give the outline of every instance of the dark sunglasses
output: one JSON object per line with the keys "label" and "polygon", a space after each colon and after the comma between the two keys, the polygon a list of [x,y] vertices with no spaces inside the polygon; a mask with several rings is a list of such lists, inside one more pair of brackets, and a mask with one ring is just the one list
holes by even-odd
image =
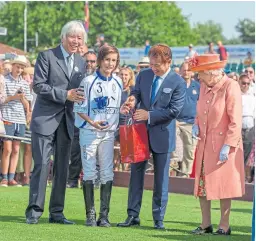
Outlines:
{"label": "dark sunglasses", "polygon": [[250,83],[246,82],[242,82],[242,85],[248,85],[249,87]]}
{"label": "dark sunglasses", "polygon": [[86,63],[96,63],[96,60],[86,60]]}
{"label": "dark sunglasses", "polygon": [[149,66],[140,66],[140,70],[141,69],[149,68]]}
{"label": "dark sunglasses", "polygon": [[245,70],[245,73],[248,73],[253,74],[253,71],[251,71]]}

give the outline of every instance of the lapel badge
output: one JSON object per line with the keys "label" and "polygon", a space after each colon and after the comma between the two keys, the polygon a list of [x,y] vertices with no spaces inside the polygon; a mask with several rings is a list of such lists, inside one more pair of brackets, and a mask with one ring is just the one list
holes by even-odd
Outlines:
{"label": "lapel badge", "polygon": [[163,93],[164,93],[168,94],[171,93],[172,89],[170,88],[163,88]]}
{"label": "lapel badge", "polygon": [[78,70],[79,70],[77,66],[75,66],[74,69],[74,71],[78,72]]}
{"label": "lapel badge", "polygon": [[195,96],[197,93],[197,92],[194,88],[192,92]]}

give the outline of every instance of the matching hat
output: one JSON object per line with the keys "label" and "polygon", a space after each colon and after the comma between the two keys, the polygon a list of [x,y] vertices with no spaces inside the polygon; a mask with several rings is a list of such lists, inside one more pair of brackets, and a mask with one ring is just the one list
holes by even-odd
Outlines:
{"label": "matching hat", "polygon": [[196,55],[188,60],[189,70],[194,72],[198,72],[206,70],[212,70],[224,68],[227,62],[226,60],[224,61],[220,61],[220,59],[219,54],[204,54],[202,55]]}

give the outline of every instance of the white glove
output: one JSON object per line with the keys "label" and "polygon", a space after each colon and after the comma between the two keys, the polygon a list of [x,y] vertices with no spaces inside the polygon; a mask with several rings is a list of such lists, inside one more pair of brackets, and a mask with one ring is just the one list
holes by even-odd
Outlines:
{"label": "white glove", "polygon": [[192,138],[197,139],[199,139],[199,136],[198,138],[199,134],[199,126],[195,124],[192,126]]}

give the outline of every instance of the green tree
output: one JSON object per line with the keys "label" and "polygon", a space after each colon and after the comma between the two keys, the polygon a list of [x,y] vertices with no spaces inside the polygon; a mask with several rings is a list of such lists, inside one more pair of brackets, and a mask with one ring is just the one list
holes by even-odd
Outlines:
{"label": "green tree", "polygon": [[235,37],[228,39],[226,39],[223,43],[226,45],[235,45],[242,44],[243,43],[241,39],[242,38],[237,37],[233,38]]}
{"label": "green tree", "polygon": [[[93,1],[89,3],[90,15],[89,45],[93,45],[97,34],[104,33],[107,42],[114,44],[118,47],[134,47],[143,46],[146,39],[150,40],[152,44],[160,42],[165,43],[171,46],[182,46],[197,42],[197,35],[194,34],[187,19],[181,15],[181,11],[174,2],[127,2],[129,1],[111,2]],[[55,46],[61,41],[59,37],[62,26],[68,21],[74,19],[84,20],[84,2],[27,2],[27,7],[28,11],[27,18],[27,28],[28,39],[33,39],[37,31],[39,38],[39,49]],[[23,16],[24,14],[25,2],[7,2],[1,6],[0,17],[1,26],[8,28],[8,36],[1,36],[0,41],[22,49],[24,44],[23,42],[24,26]],[[28,42],[28,49],[34,46],[34,42]]]}
{"label": "green tree", "polygon": [[221,24],[216,23],[211,20],[208,21],[204,23],[197,23],[194,28],[194,31],[197,36],[198,40],[197,44],[200,45],[206,45],[210,42],[214,42],[215,43],[220,40],[221,41],[225,42],[225,38],[222,33],[222,28]]}
{"label": "green tree", "polygon": [[180,10],[175,3],[163,2],[122,2],[124,1],[116,2],[99,2],[95,1],[89,3],[90,9],[90,42],[93,43],[97,34],[100,33],[104,33],[107,42],[115,44],[118,47],[136,47],[144,45],[145,40],[150,40],[152,44],[161,42],[173,46],[182,46],[187,44],[196,40],[188,22],[182,15]]}
{"label": "green tree", "polygon": [[[75,19],[83,19],[84,15],[83,8],[83,2],[28,2],[27,5],[27,36],[29,40],[34,39],[36,31],[38,32],[39,38],[39,48],[50,47],[55,45],[60,42],[60,32],[63,25],[68,21]],[[24,43],[24,14],[25,2],[8,2],[3,5],[0,13],[0,17],[1,27],[8,27],[8,36],[0,36],[0,41],[12,46],[23,49]],[[28,49],[35,46],[35,43],[31,41],[28,41]]]}
{"label": "green tree", "polygon": [[235,26],[236,30],[240,33],[240,37],[243,43],[255,43],[255,21],[254,21],[250,19],[242,19],[244,20],[239,20],[238,24]]}

